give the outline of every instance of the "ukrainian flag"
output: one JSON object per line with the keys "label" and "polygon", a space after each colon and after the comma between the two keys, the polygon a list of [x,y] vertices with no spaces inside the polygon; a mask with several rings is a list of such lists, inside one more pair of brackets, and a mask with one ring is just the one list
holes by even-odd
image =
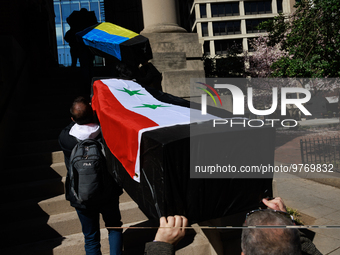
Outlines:
{"label": "ukrainian flag", "polygon": [[152,58],[152,51],[149,42],[148,38],[140,35],[132,31],[119,26],[108,22],[104,22],[88,28],[76,34],[80,37],[84,44],[94,49],[96,54],[102,56],[107,57],[107,55],[113,56],[119,60],[128,64],[137,65],[146,61]]}

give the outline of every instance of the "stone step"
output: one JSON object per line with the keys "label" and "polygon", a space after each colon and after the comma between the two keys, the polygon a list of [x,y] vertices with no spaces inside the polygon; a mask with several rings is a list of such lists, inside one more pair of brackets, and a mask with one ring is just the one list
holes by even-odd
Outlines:
{"label": "stone step", "polygon": [[53,179],[62,177],[66,177],[67,171],[66,167],[63,161],[62,163],[56,163],[49,166],[41,166],[21,168],[2,170],[1,173],[3,178],[6,178],[8,184],[12,184],[23,183],[31,181],[37,181],[47,179]]}
{"label": "stone step", "polygon": [[[3,254],[20,255],[63,255],[67,254],[78,255],[85,255],[84,246],[84,239],[82,233],[74,233],[76,234],[67,235],[63,237],[59,237],[27,244],[17,246],[3,249]],[[199,255],[209,255],[216,254],[214,251],[205,235],[198,231],[198,234],[193,230],[189,230],[184,238],[179,243],[176,247],[176,255],[183,255],[192,254]],[[132,233],[128,229],[123,232],[124,248],[123,255],[144,255],[145,242],[151,242],[154,238],[156,229],[151,232],[147,230],[140,229]],[[106,228],[101,228],[101,248],[102,254],[106,254],[109,255],[109,246]],[[125,224],[122,227],[137,226],[147,222],[141,221]]]}
{"label": "stone step", "polygon": [[[70,112],[69,111],[71,104],[64,104],[66,105],[57,108],[56,106],[46,107],[42,109],[32,109],[24,114],[21,118],[21,120],[26,122],[30,121],[51,120],[56,119],[66,118],[70,116]],[[71,103],[72,103],[74,97],[72,97]],[[49,103],[53,104],[53,101]],[[43,103],[40,104],[44,105]]]}
{"label": "stone step", "polygon": [[[193,229],[188,229],[185,236],[179,243],[176,247],[176,255],[185,255],[189,254],[202,255],[218,254],[212,252],[212,248],[207,238],[202,231],[197,231],[197,232]],[[143,255],[144,253],[145,243],[153,241],[156,233],[157,232],[157,228],[153,229],[126,229],[124,233],[124,255],[134,255],[138,254]],[[158,227],[158,220],[154,220],[150,221],[145,221],[138,224],[131,225],[133,226],[131,227],[150,226]]]}
{"label": "stone step", "polygon": [[51,152],[61,150],[61,149],[59,145],[57,137],[54,138],[56,139],[50,140],[36,141],[30,142],[26,142],[12,143],[9,147],[10,152],[11,150],[11,154],[14,154],[18,156],[26,154],[38,153],[47,152]]}
{"label": "stone step", "polygon": [[[44,217],[47,215],[54,215],[62,213],[74,211],[74,208],[70,206],[70,202],[65,199],[65,195],[61,193],[61,195],[54,197],[46,199],[42,198],[32,199],[26,200],[19,203],[13,202],[2,204],[2,208],[3,207],[8,209],[1,212],[1,217],[9,223],[11,222],[22,221],[37,218]],[[135,212],[136,205],[128,195],[125,191],[120,197],[120,202],[121,210],[127,211],[130,213],[123,217],[134,218],[139,217],[140,213],[139,209]],[[25,211],[25,214],[21,213]],[[126,220],[129,222],[130,220]]]}
{"label": "stone step", "polygon": [[[36,113],[36,115],[39,115],[39,113],[51,113],[51,111],[57,111],[67,113],[65,114],[69,113],[69,110],[74,99],[74,95],[69,95],[68,93],[65,95],[65,91],[61,90],[58,91],[64,94],[64,95],[60,96],[43,98],[36,101],[32,101],[28,102],[29,106],[26,112],[26,113],[30,114],[31,113]],[[41,107],[44,105],[48,105],[48,107]],[[45,116],[41,116],[39,117],[43,117]]]}
{"label": "stone step", "polygon": [[131,201],[120,203],[119,207],[120,209],[122,220],[123,224],[126,224],[139,221],[143,221],[147,220],[147,218],[144,214],[138,207],[138,206],[135,202],[131,200]]}
{"label": "stone step", "polygon": [[[5,204],[2,204],[2,207],[9,208],[1,213],[1,217],[6,219],[7,223],[13,222],[31,220],[36,218],[40,218],[45,217],[49,215],[54,215],[69,212],[73,212],[74,208],[70,206],[70,202],[65,199],[65,194],[60,195],[47,199],[41,198],[31,199],[23,201],[17,202],[13,202]],[[24,214],[21,212],[25,212]]]}
{"label": "stone step", "polygon": [[[40,141],[57,139],[59,135],[63,128],[59,127],[60,128],[53,128],[41,130],[36,130],[22,131],[17,133],[15,137],[13,137],[13,141],[14,143],[19,142],[35,142]],[[71,119],[69,119],[69,124],[71,121]]]}
{"label": "stone step", "polygon": [[[20,255],[75,255],[85,255],[84,244],[84,238],[82,233],[75,233],[77,234],[68,235],[63,237],[59,237],[27,244],[7,248],[0,250],[3,251],[3,254]],[[107,230],[103,227],[100,232],[101,232],[101,250],[103,255],[109,255],[109,246],[107,234]],[[140,222],[133,222],[135,223],[124,224],[123,227],[127,227],[138,223]]]}
{"label": "stone step", "polygon": [[[64,107],[68,105],[70,106],[74,98],[74,90],[72,84],[73,83],[66,83],[64,84],[65,88],[61,88],[52,90],[43,90],[39,91],[40,95],[35,93],[34,92],[31,96],[32,98],[25,104],[28,106],[27,113],[31,113],[35,111],[47,111],[48,109],[52,109],[56,110],[61,108],[59,107]],[[45,94],[42,97],[41,94]]]}
{"label": "stone step", "polygon": [[9,169],[22,168],[40,166],[49,166],[56,163],[60,163],[64,162],[64,156],[63,152],[58,150],[58,151],[42,153],[27,154],[21,155],[15,155],[11,156],[7,162],[4,162],[4,169]]}
{"label": "stone step", "polygon": [[[73,211],[61,213],[53,215],[26,220],[13,222],[2,224],[2,228],[0,231],[0,235],[5,247],[13,246],[46,240],[74,234],[81,232],[81,226],[77,214],[73,208]],[[129,202],[121,203],[120,208],[123,224],[139,221],[148,219],[144,215],[138,208],[137,204],[130,200]],[[30,235],[25,236],[25,238],[19,238],[18,233],[23,229],[30,229]],[[104,228],[104,223],[101,218],[101,227]]]}
{"label": "stone step", "polygon": [[31,99],[34,99],[27,103],[29,104],[30,102],[37,101],[41,101],[46,102],[47,98],[52,100],[68,98],[70,96],[68,92],[70,92],[75,88],[77,84],[75,84],[74,80],[70,79],[71,80],[64,80],[66,79],[62,76],[59,82],[56,80],[52,82],[56,83],[48,87],[44,87],[36,88],[38,89],[32,92]]}
{"label": "stone step", "polygon": [[18,132],[27,132],[27,130],[31,131],[32,130],[39,130],[39,131],[43,130],[47,130],[61,128],[61,129],[68,125],[71,122],[70,117],[65,114],[63,118],[54,118],[45,120],[43,117],[39,120],[33,120],[35,121],[30,120],[24,121],[22,122],[22,126],[18,127],[17,133]]}
{"label": "stone step", "polygon": [[[176,248],[176,255],[185,255],[189,254],[202,255],[213,255],[217,254],[214,249],[211,245],[209,241],[206,237],[206,236],[200,233],[196,233],[195,235],[191,234],[191,236],[187,234],[185,238],[182,239]],[[188,242],[191,241],[190,245]]]}
{"label": "stone step", "polygon": [[[82,233],[75,233],[77,234],[70,235],[63,237],[59,237],[42,241],[6,248],[3,250],[3,254],[20,255],[70,255],[85,255],[84,242],[84,238]],[[109,245],[107,235],[107,231],[105,228],[101,230],[101,252],[109,254]]]}
{"label": "stone step", "polygon": [[[3,230],[0,230],[0,235],[3,242],[3,247],[8,247],[31,243],[49,239],[61,237],[69,234],[73,234],[81,232],[81,228],[80,223],[75,212],[68,212],[60,214],[51,216],[40,217],[40,218],[23,221],[12,222],[11,225],[4,226]],[[29,234],[22,238],[18,234],[23,229],[29,230]]]}
{"label": "stone step", "polygon": [[125,190],[123,190],[123,193],[120,197],[120,203],[123,203],[133,201],[129,195],[127,194]]}
{"label": "stone step", "polygon": [[[4,185],[0,186],[0,193],[3,195],[1,203],[6,203],[22,201],[33,199],[38,199],[42,198],[46,199],[63,194],[64,194],[64,185],[66,178],[64,173],[63,175],[65,177],[59,176],[56,178],[36,180],[34,181],[19,182],[13,183],[14,182],[9,182]],[[62,164],[58,164],[58,167],[62,168],[65,173],[66,172],[65,168]]]}
{"label": "stone step", "polygon": [[27,168],[10,169],[2,172],[3,177],[5,177],[7,181],[5,184],[0,187],[0,191],[3,196],[2,203],[23,201],[29,199],[40,199],[43,195],[44,199],[62,194],[64,193],[64,185],[66,178],[67,170],[65,164],[60,162],[61,163],[55,163],[49,166],[42,166]]}
{"label": "stone step", "polygon": [[44,197],[45,199],[53,197],[64,194],[64,187],[65,177],[60,177],[58,178],[50,179],[35,181],[14,184],[10,183],[0,187],[0,193],[2,196],[1,203],[17,202],[26,200],[31,199]]}

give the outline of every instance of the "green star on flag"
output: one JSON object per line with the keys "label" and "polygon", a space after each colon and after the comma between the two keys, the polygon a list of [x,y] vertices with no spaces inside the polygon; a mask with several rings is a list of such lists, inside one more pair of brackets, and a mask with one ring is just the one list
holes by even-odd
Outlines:
{"label": "green star on flag", "polygon": [[169,106],[159,105],[151,104],[153,105],[147,104],[143,104],[143,106],[137,106],[133,108],[148,108],[155,109],[159,107],[171,107]]}
{"label": "green star on flag", "polygon": [[120,91],[125,92],[129,94],[130,96],[137,95],[145,95],[138,92],[141,90],[129,90],[125,88],[123,90],[119,89],[116,90]]}

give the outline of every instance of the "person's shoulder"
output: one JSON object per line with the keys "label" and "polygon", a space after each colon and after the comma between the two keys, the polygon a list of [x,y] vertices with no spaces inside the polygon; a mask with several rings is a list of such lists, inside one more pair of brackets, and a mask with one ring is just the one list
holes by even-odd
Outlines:
{"label": "person's shoulder", "polygon": [[172,244],[164,242],[154,242],[156,241],[152,242],[146,243],[145,248],[145,250],[144,254],[147,255],[151,255],[155,254],[160,255],[158,254],[167,255],[171,255],[175,254],[175,248]]}
{"label": "person's shoulder", "polygon": [[71,129],[75,124],[76,123],[72,121],[71,123],[62,130],[59,136],[59,137],[67,135],[69,135],[69,132]]}
{"label": "person's shoulder", "polygon": [[73,126],[74,126],[75,122],[72,122],[62,130],[60,134],[58,139],[59,143],[62,148],[62,149],[66,149],[68,150],[73,148],[77,142],[77,140],[69,134],[70,131]]}

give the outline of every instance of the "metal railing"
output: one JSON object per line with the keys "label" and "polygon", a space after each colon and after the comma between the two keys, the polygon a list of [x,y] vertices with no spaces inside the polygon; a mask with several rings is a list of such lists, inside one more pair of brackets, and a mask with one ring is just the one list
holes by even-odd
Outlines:
{"label": "metal railing", "polygon": [[334,168],[340,168],[340,137],[319,138],[300,140],[301,158],[303,164],[333,164]]}

